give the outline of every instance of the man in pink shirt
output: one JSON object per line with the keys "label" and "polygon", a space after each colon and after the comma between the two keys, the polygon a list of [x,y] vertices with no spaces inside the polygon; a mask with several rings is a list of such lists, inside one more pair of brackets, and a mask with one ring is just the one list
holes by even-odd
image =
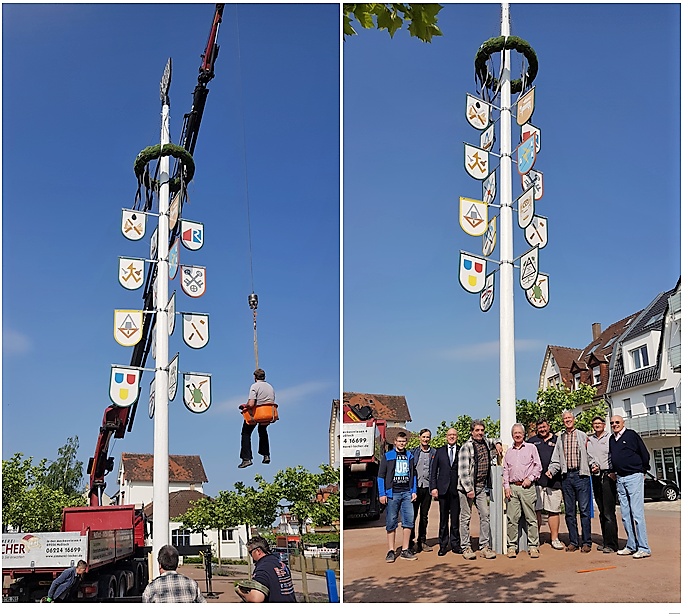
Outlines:
{"label": "man in pink shirt", "polygon": [[512,428],[513,446],[508,449],[504,457],[503,466],[503,483],[505,495],[507,502],[507,517],[508,521],[507,534],[507,556],[514,559],[517,554],[516,548],[518,539],[518,524],[522,511],[526,522],[529,551],[530,558],[539,558],[539,535],[535,509],[537,497],[535,485],[541,474],[542,466],[536,445],[524,442],[525,427],[520,423],[516,423]]}

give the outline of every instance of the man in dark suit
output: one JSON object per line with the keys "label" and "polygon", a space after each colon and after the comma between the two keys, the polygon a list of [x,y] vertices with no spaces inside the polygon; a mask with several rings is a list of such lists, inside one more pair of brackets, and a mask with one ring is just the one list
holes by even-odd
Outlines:
{"label": "man in dark suit", "polygon": [[436,451],[436,455],[430,471],[430,483],[431,495],[438,499],[440,515],[439,537],[440,545],[438,556],[444,556],[450,548],[455,553],[461,553],[459,529],[459,521],[460,509],[459,496],[457,488],[458,482],[458,459],[459,447],[457,443],[458,432],[451,427],[446,434],[447,444]]}

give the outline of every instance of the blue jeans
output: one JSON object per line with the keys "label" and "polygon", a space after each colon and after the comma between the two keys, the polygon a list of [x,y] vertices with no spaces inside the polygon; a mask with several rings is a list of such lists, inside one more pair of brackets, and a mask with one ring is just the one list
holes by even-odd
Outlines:
{"label": "blue jeans", "polygon": [[591,520],[590,515],[591,495],[590,476],[580,476],[577,470],[566,474],[562,479],[562,491],[565,509],[565,519],[569,534],[570,544],[579,547],[579,540],[576,516],[576,501],[580,512],[581,525],[582,533],[582,545],[586,545],[591,546]]}
{"label": "blue jeans", "polygon": [[626,547],[632,551],[640,550],[652,554],[648,545],[646,525],[644,510],[644,474],[636,473],[623,477],[617,475],[617,488],[623,524],[627,535]]}
{"label": "blue jeans", "polygon": [[394,492],[392,498],[388,497],[386,509],[386,532],[392,532],[398,527],[398,517],[401,517],[402,527],[410,529],[414,528],[414,512],[411,500],[411,491]]}

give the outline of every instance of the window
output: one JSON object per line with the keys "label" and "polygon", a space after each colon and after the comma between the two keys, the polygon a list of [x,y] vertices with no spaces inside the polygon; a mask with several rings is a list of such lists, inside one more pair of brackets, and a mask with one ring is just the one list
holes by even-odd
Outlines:
{"label": "window", "polygon": [[600,368],[599,366],[595,366],[594,368],[593,366],[593,384],[596,385],[601,383],[601,379]]}
{"label": "window", "polygon": [[172,545],[176,547],[181,546],[190,546],[190,530],[177,529],[172,531]]}
{"label": "window", "polygon": [[560,380],[559,375],[555,375],[552,377],[548,378],[548,387],[557,387],[559,384]]}
{"label": "window", "polygon": [[576,391],[580,389],[581,379],[581,375],[582,374],[578,373],[576,375],[575,373],[574,379],[575,389]]}
{"label": "window", "polygon": [[614,341],[616,340],[617,336],[614,336],[602,347],[606,348],[612,345],[613,345]]}
{"label": "window", "polygon": [[632,412],[631,406],[631,402],[630,398],[623,400],[624,411],[627,418],[631,418],[632,416],[631,412]]}
{"label": "window", "polygon": [[223,541],[234,541],[234,537],[233,536],[234,530],[232,529],[223,529],[221,535],[222,542]]}
{"label": "window", "polygon": [[647,349],[646,345],[630,351],[631,357],[632,355],[633,365],[635,370],[643,368],[649,366]]}

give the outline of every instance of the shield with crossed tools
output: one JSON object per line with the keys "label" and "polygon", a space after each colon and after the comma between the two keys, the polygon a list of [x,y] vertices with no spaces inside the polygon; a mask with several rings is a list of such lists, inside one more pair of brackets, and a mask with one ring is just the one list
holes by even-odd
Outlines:
{"label": "shield with crossed tools", "polygon": [[134,241],[140,240],[144,237],[146,230],[146,214],[139,211],[124,209],[122,209],[121,230],[122,234],[128,239]]}
{"label": "shield with crossed tools", "polygon": [[524,231],[526,241],[533,247],[537,246],[541,249],[547,245],[548,237],[548,221],[546,217],[534,215],[532,222]]}
{"label": "shield with crossed tools", "polygon": [[186,265],[181,265],[181,283],[184,293],[193,298],[199,297],[203,295],[206,289],[206,271],[205,267]]}
{"label": "shield with crossed tools", "polygon": [[208,409],[211,404],[211,375],[207,374],[183,373],[183,398],[185,406],[192,412],[197,413],[202,413]]}
{"label": "shield with crossed tools", "polygon": [[527,290],[531,288],[536,284],[539,273],[539,248],[536,246],[521,256],[520,261],[520,284],[522,289]]}
{"label": "shield with crossed tools", "polygon": [[497,190],[496,171],[494,171],[488,175],[488,177],[483,181],[482,188],[482,195],[483,193],[482,201],[488,204],[492,204],[494,201],[496,196]]}
{"label": "shield with crossed tools", "polygon": [[469,124],[473,127],[479,130],[485,129],[490,123],[490,105],[472,95],[468,94],[466,96],[466,117]]}
{"label": "shield with crossed tools", "polygon": [[495,290],[495,274],[494,272],[486,277],[485,287],[480,294],[480,307],[483,312],[487,312],[490,308],[494,302]]}
{"label": "shield with crossed tools", "polygon": [[119,257],[118,275],[118,279],[121,286],[129,290],[135,290],[140,288],[144,282],[144,259]]}
{"label": "shield with crossed tools", "polygon": [[533,287],[525,291],[526,297],[529,303],[536,308],[543,308],[549,303],[549,279],[547,275],[540,273],[537,281]]}
{"label": "shield with crossed tools", "polygon": [[464,163],[467,173],[473,178],[481,180],[485,179],[489,173],[489,158],[487,150],[465,143],[464,146]]}
{"label": "shield with crossed tools", "polygon": [[209,335],[208,314],[188,313],[183,313],[183,340],[188,346],[194,349],[200,349],[206,346],[209,340]]}
{"label": "shield with crossed tools", "polygon": [[116,405],[122,407],[127,407],[136,402],[139,392],[139,379],[140,371],[136,369],[112,366],[111,370],[109,396],[112,402]]}

